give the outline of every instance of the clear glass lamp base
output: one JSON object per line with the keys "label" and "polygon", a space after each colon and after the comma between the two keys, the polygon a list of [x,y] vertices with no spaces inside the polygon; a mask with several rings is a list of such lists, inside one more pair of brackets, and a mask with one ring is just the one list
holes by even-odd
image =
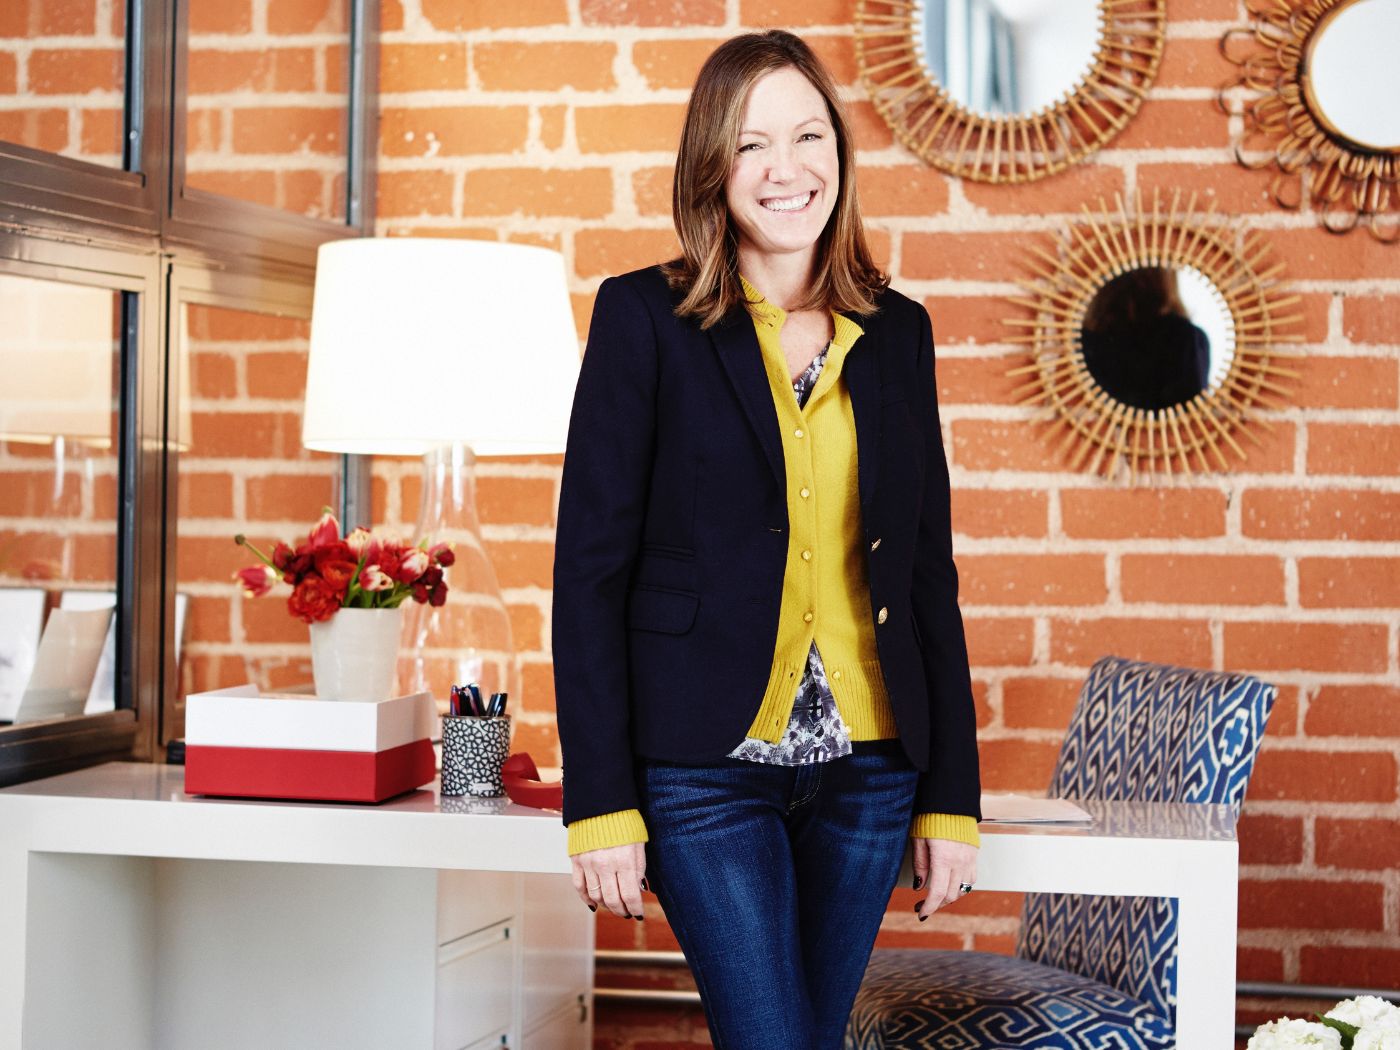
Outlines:
{"label": "clear glass lamp base", "polygon": [[469,447],[458,444],[431,450],[423,457],[422,503],[412,542],[426,536],[431,543],[451,542],[456,562],[446,571],[447,603],[438,607],[406,601],[398,667],[398,686],[401,694],[427,690],[444,706],[452,684],[478,683],[484,700],[497,691],[509,693],[508,714],[519,712],[521,676],[507,609],[493,567],[482,543],[475,502],[474,455]]}

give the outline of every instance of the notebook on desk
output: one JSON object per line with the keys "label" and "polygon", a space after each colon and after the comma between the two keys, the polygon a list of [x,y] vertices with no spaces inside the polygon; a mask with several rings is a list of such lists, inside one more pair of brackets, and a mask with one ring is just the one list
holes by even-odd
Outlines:
{"label": "notebook on desk", "polygon": [[35,656],[33,670],[13,716],[14,724],[81,715],[84,711],[103,651],[105,641],[113,615],[111,606],[97,609],[55,609],[50,612]]}
{"label": "notebook on desk", "polygon": [[1091,814],[1069,800],[1052,798],[1037,798],[1013,794],[983,794],[981,798],[982,817],[984,822],[997,823],[1092,823]]}

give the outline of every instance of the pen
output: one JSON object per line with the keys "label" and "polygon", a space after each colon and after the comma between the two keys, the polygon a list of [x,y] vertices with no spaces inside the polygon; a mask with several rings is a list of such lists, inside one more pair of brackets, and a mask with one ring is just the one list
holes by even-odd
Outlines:
{"label": "pen", "polygon": [[481,694],[480,689],[477,683],[473,682],[467,686],[473,702],[474,713],[480,716],[484,716],[486,712],[486,707]]}

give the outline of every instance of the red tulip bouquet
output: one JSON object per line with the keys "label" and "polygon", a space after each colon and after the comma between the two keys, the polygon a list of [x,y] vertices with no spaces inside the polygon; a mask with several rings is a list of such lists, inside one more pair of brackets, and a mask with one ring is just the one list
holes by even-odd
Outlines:
{"label": "red tulip bouquet", "polygon": [[269,557],[239,533],[234,542],[249,549],[261,563],[234,574],[249,598],[267,595],[279,580],[293,587],[287,603],[291,614],[309,624],[327,621],[341,608],[377,609],[398,607],[410,596],[414,601],[440,607],[446,602],[447,588],[443,570],[454,563],[454,555],[448,543],[428,544],[427,538],[412,547],[393,535],[380,535],[360,526],[342,538],[338,520],[327,507],[305,541],[294,548],[278,541]]}

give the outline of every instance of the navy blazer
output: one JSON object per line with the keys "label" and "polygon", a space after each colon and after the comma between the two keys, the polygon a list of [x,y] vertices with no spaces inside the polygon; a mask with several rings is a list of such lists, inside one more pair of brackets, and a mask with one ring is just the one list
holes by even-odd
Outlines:
{"label": "navy blazer", "polygon": [[[774,655],[788,546],[786,479],[777,413],[751,317],[741,306],[708,331],[673,314],[678,300],[657,266],[605,280],[598,291],[572,410],[562,477],[554,567],[552,633],[558,724],[564,767],[563,822],[638,807],[633,756],[680,762],[715,762],[742,742],[762,700]],[[951,541],[949,482],[936,404],[933,343],[927,310],[896,291],[885,290],[873,315],[853,317],[864,329],[842,366],[853,407],[858,449],[858,481],[872,615],[880,663],[904,751],[920,773],[914,811],[980,816],[975,716]]]}

